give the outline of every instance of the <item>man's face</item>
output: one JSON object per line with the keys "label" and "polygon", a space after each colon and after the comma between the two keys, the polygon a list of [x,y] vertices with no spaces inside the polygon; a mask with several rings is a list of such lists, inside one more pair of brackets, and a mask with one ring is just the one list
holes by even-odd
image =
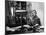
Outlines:
{"label": "man's face", "polygon": [[31,14],[31,17],[34,17],[36,14],[34,10]]}
{"label": "man's face", "polygon": [[26,9],[27,7],[27,10],[28,12],[32,10],[32,6],[31,3],[28,3]]}

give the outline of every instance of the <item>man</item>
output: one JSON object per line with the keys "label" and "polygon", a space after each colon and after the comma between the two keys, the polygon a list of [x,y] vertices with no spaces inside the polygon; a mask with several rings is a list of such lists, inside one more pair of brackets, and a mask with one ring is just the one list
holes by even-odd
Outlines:
{"label": "man", "polygon": [[37,28],[41,26],[41,24],[40,20],[37,15],[36,10],[34,10],[30,13],[32,14],[29,14],[29,24],[27,24],[33,27],[33,28],[30,29],[34,31],[32,32],[36,32]]}
{"label": "man", "polygon": [[36,10],[32,10],[34,11],[32,12],[30,18],[33,24],[33,25],[38,24],[40,27],[41,25],[41,24],[40,20],[37,15]]}

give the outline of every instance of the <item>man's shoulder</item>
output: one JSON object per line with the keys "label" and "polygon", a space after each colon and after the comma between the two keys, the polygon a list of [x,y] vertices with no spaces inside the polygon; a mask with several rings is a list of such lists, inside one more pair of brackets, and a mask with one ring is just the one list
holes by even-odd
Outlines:
{"label": "man's shoulder", "polygon": [[34,19],[39,20],[41,19],[37,16],[36,15]]}

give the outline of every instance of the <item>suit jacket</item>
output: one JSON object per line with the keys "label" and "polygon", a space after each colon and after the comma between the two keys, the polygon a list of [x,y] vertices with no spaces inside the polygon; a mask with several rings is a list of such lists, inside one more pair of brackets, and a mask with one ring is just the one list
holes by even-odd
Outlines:
{"label": "suit jacket", "polygon": [[37,24],[40,26],[41,26],[41,24],[40,20],[36,15],[35,17],[34,15],[33,20],[32,22],[31,19],[27,19],[31,21],[28,21],[28,24],[31,26],[33,26]]}

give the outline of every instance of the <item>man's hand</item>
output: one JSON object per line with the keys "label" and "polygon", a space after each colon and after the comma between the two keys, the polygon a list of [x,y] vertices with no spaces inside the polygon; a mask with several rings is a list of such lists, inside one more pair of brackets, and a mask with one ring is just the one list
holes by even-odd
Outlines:
{"label": "man's hand", "polygon": [[25,27],[30,28],[32,26],[26,25],[22,26]]}

